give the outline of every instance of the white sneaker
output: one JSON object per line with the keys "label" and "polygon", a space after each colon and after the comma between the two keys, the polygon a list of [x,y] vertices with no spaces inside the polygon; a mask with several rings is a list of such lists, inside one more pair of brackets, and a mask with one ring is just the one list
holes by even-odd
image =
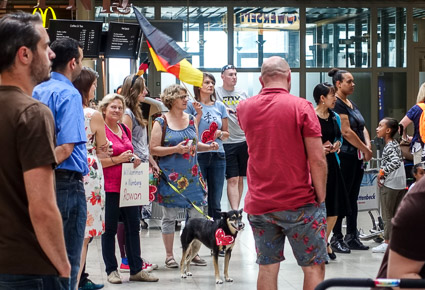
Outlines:
{"label": "white sneaker", "polygon": [[151,267],[152,270],[154,270],[158,269],[158,265],[154,263],[150,263],[150,262],[142,258],[143,264],[146,264],[147,267]]}
{"label": "white sneaker", "polygon": [[107,281],[112,284],[121,284],[122,282],[121,278],[118,272],[119,271],[114,271],[110,273],[107,278]]}
{"label": "white sneaker", "polygon": [[388,245],[388,244],[384,242],[379,245],[379,246],[372,248],[372,252],[375,253],[385,253],[387,249]]}

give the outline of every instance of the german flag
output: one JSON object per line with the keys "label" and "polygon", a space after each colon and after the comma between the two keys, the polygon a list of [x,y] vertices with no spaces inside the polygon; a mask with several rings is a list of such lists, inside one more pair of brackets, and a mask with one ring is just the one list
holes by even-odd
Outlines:
{"label": "german flag", "polygon": [[156,68],[159,71],[169,72],[174,75],[180,80],[189,84],[200,87],[202,86],[203,78],[203,73],[199,70],[193,67],[186,58],[187,54],[184,50],[180,48],[176,42],[171,38],[150,24],[144,16],[134,7],[134,11],[137,20],[146,38],[150,53]]}
{"label": "german flag", "polygon": [[142,76],[147,70],[150,64],[150,62],[147,57],[140,65],[137,73],[136,73],[138,76]]}

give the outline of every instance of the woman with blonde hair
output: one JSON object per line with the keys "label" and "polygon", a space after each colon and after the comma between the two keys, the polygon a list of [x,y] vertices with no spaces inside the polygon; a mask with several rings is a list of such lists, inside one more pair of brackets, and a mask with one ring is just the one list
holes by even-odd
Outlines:
{"label": "woman with blonde hair", "polygon": [[130,270],[130,281],[138,281],[155,282],[159,279],[144,271],[143,270],[143,262],[141,258],[140,241],[139,210],[139,206],[119,207],[122,170],[122,163],[133,162],[135,167],[139,166],[142,161],[138,156],[133,153],[133,146],[131,142],[132,137],[131,131],[126,125],[121,123],[122,117],[125,110],[125,100],[121,95],[115,94],[108,94],[102,100],[99,105],[99,110],[103,115],[105,122],[105,129],[107,138],[112,144],[113,155],[107,158],[101,158],[100,160],[104,169],[105,187],[105,231],[102,237],[102,253],[106,269],[108,282],[114,284],[121,284],[122,280],[118,272],[118,266],[115,254],[115,237],[117,233],[118,220],[120,215],[122,216],[126,234],[126,242],[125,246]]}
{"label": "woman with blonde hair", "polygon": [[[425,82],[420,87],[417,97],[417,104],[410,108],[409,110],[400,122],[404,129],[403,132],[402,139],[405,141],[410,141],[410,146],[413,157],[414,164],[417,164],[421,162],[421,158],[423,149],[423,143],[420,136],[419,131],[419,121],[423,110],[420,106],[425,106],[424,102],[425,100]],[[412,122],[414,127],[414,132],[413,136],[407,136],[407,131],[406,129]]]}
{"label": "woman with blonde hair", "polygon": [[[159,157],[158,164],[162,172],[157,199],[159,204],[163,206],[162,231],[163,240],[166,251],[166,256],[165,265],[169,268],[177,268],[178,264],[174,258],[173,247],[175,228],[175,222],[180,209],[187,208],[190,218],[203,216],[185,199],[187,198],[198,207],[202,207],[206,204],[205,200],[206,196],[205,185],[199,168],[197,151],[217,150],[219,146],[215,141],[208,145],[198,141],[198,129],[194,116],[190,115],[185,112],[188,102],[188,97],[187,90],[179,85],[171,85],[165,89],[161,95],[161,99],[169,111],[161,117],[156,118],[152,129],[151,146],[151,154]],[[205,266],[206,262],[197,255],[193,260],[196,265]]]}

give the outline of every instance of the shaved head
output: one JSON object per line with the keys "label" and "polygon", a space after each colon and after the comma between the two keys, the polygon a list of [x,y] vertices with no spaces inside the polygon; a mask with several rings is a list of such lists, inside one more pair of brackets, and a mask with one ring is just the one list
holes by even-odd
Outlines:
{"label": "shaved head", "polygon": [[279,87],[285,83],[284,87],[290,89],[290,69],[289,65],[286,60],[281,57],[277,56],[272,57],[268,58],[263,62],[261,69],[261,75],[260,80],[264,87],[274,86],[280,83]]}
{"label": "shaved head", "polygon": [[266,77],[272,77],[279,74],[286,74],[288,73],[290,68],[288,64],[285,59],[282,58],[277,56],[274,56],[269,58],[264,61],[261,70],[261,75],[263,78]]}

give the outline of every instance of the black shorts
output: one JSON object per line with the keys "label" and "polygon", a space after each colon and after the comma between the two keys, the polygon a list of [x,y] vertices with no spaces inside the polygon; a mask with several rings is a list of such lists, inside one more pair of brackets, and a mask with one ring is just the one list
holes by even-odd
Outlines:
{"label": "black shorts", "polygon": [[242,176],[246,176],[247,163],[248,159],[248,150],[246,141],[240,143],[228,144],[224,144],[223,143],[226,157],[226,179],[234,177]]}

